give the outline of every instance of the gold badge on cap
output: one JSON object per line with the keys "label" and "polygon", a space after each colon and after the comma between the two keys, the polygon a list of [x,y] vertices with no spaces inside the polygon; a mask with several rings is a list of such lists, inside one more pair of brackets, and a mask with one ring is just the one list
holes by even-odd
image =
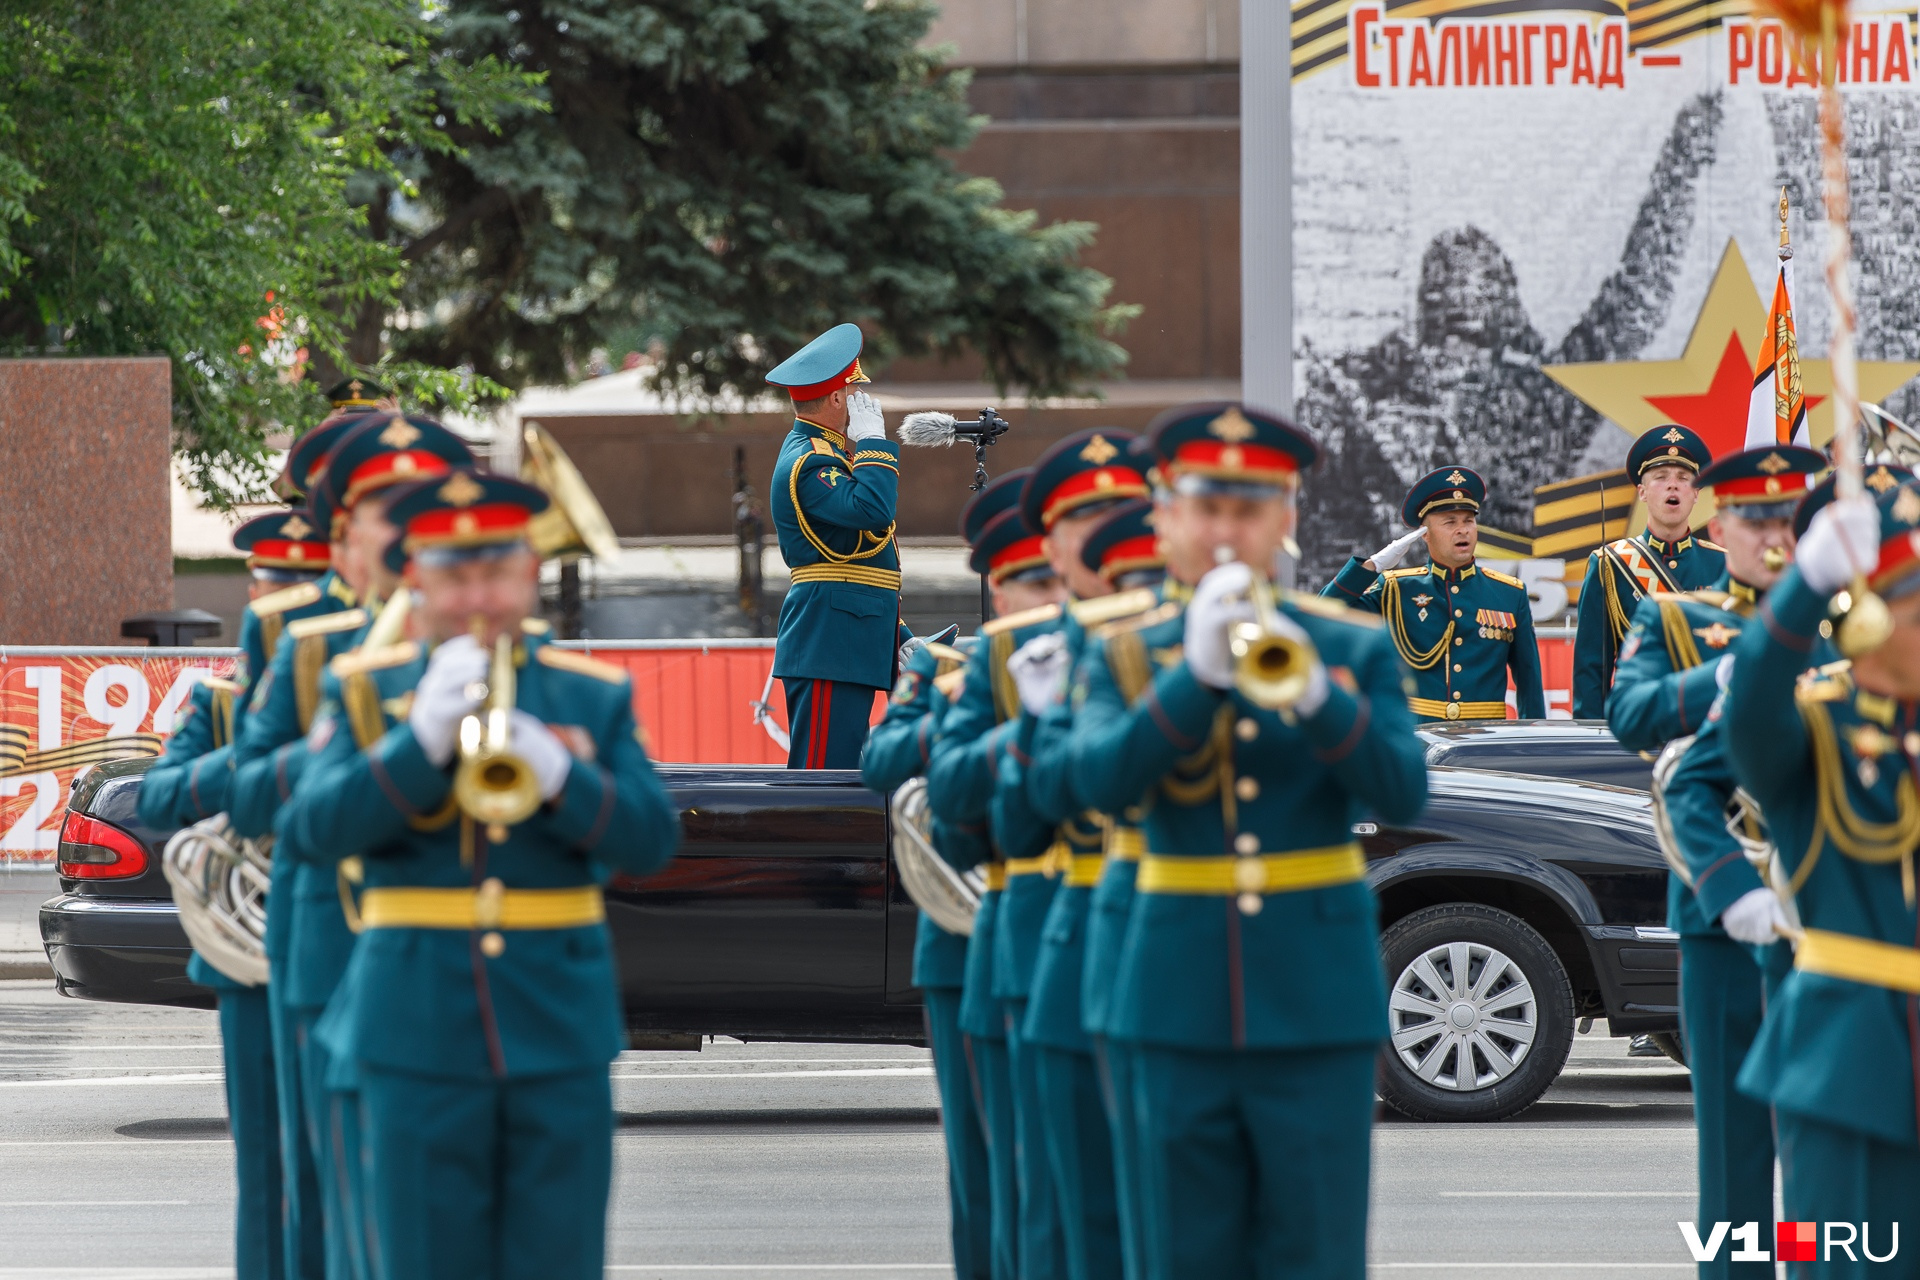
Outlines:
{"label": "gold badge on cap", "polygon": [[1119,449],[1099,434],[1095,434],[1079,453],[1080,458],[1097,466],[1102,466],[1118,455]]}
{"label": "gold badge on cap", "polygon": [[[1457,468],[1446,477],[1447,483],[1454,485],[1463,485],[1467,479]],[[1456,493],[1456,497],[1461,495]]]}
{"label": "gold badge on cap", "polygon": [[1884,465],[1879,465],[1865,477],[1863,483],[1877,493],[1883,494],[1889,489],[1897,485],[1898,481]]}
{"label": "gold badge on cap", "polygon": [[1757,468],[1768,475],[1777,475],[1781,472],[1789,469],[1791,464],[1777,453],[1770,453],[1756,464]]}
{"label": "gold badge on cap", "polygon": [[1920,521],[1920,494],[1909,488],[1902,491],[1893,504],[1891,511],[1894,518],[1905,524],[1912,525]]}
{"label": "gold badge on cap", "polygon": [[464,472],[456,472],[438,491],[438,497],[455,507],[467,507],[478,501],[484,494],[483,488],[470,476]]}
{"label": "gold badge on cap", "polygon": [[380,442],[396,449],[405,449],[419,439],[422,433],[419,429],[411,424],[403,417],[395,416],[377,438]]}
{"label": "gold badge on cap", "polygon": [[1670,428],[1661,438],[1671,443],[1677,443],[1685,439],[1684,434],[1677,428]]}
{"label": "gold badge on cap", "polygon": [[1257,433],[1255,426],[1245,418],[1237,406],[1230,406],[1226,411],[1211,421],[1207,432],[1217,438],[1232,444],[1242,443],[1253,438]]}
{"label": "gold badge on cap", "polygon": [[294,516],[283,523],[282,532],[287,538],[297,541],[303,540],[314,531],[313,527],[298,516]]}

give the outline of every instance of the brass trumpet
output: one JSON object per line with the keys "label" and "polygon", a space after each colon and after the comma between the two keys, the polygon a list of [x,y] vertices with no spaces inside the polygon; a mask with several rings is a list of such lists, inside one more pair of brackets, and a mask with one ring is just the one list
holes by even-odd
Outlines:
{"label": "brass trumpet", "polygon": [[[1234,681],[1236,690],[1250,702],[1266,710],[1284,710],[1292,707],[1307,690],[1315,654],[1311,646],[1283,632],[1278,625],[1277,595],[1270,579],[1255,569],[1248,595],[1256,613],[1255,620],[1236,623],[1229,630],[1229,649],[1235,660]],[[1234,557],[1229,547],[1216,550],[1216,562],[1228,564]]]}
{"label": "brass trumpet", "polygon": [[[458,763],[454,779],[454,795],[461,810],[476,821],[486,825],[489,839],[498,842],[506,838],[506,828],[529,818],[542,802],[538,781],[526,760],[511,751],[510,718],[516,699],[512,634],[504,633],[496,640],[482,710],[464,718],[459,728]],[[474,627],[476,641],[484,628],[477,620]]]}

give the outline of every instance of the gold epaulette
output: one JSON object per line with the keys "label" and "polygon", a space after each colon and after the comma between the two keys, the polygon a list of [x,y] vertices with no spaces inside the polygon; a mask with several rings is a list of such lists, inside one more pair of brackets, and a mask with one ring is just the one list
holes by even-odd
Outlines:
{"label": "gold epaulette", "polygon": [[355,608],[328,614],[312,616],[287,623],[286,634],[297,639],[356,630],[366,625],[369,617],[365,609]]}
{"label": "gold epaulette", "polygon": [[950,701],[958,696],[965,683],[966,673],[965,668],[958,668],[935,676],[933,684]]}
{"label": "gold epaulette", "polygon": [[1711,550],[1725,553],[1725,548],[1717,544],[1711,542],[1703,538],[1694,538],[1695,545]]}
{"label": "gold epaulette", "polygon": [[1081,626],[1089,629],[1130,615],[1144,612],[1154,607],[1158,600],[1158,594],[1150,588],[1139,588],[1104,596],[1074,602],[1068,607],[1072,616]]}
{"label": "gold epaulette", "polygon": [[1712,608],[1724,608],[1728,601],[1733,599],[1731,593],[1709,588],[1701,588],[1684,593],[1680,598],[1689,599]]}
{"label": "gold epaulette", "polygon": [[352,675],[400,666],[417,659],[420,649],[416,641],[405,641],[400,643],[368,650],[359,649],[334,657],[328,668],[337,679],[344,680]]}
{"label": "gold epaulette", "polygon": [[1852,695],[1853,687],[1849,663],[1846,670],[1829,671],[1828,667],[1837,667],[1843,665],[1836,663],[1802,672],[1796,681],[1795,694],[1796,702],[1802,704],[1844,701]]}
{"label": "gold epaulette", "polygon": [[234,681],[218,677],[205,677],[203,683],[211,689],[217,692],[223,692],[233,695],[237,695],[244,692],[244,686]]}
{"label": "gold epaulette", "polygon": [[264,618],[318,602],[322,597],[322,592],[316,582],[303,582],[263,596],[251,602],[247,607],[258,617]]}
{"label": "gold epaulette", "polygon": [[1286,603],[1303,612],[1314,616],[1370,628],[1379,628],[1385,625],[1383,618],[1368,611],[1354,609],[1338,601],[1304,592],[1289,592],[1284,596]]}
{"label": "gold epaulette", "polygon": [[812,439],[812,453],[837,458],[841,456],[837,450],[828,442],[823,439],[816,438]]}
{"label": "gold epaulette", "polygon": [[1479,571],[1485,576],[1505,584],[1526,591],[1526,584],[1516,577],[1497,571],[1481,567]]}
{"label": "gold epaulette", "polygon": [[968,655],[959,649],[941,643],[929,643],[926,647],[927,651],[942,663],[955,663],[963,665],[968,661]]}
{"label": "gold epaulette", "polygon": [[617,684],[627,680],[627,672],[624,668],[571,651],[555,649],[551,646],[544,646],[536,651],[536,659],[545,666],[591,677],[609,683]]}
{"label": "gold epaulette", "polygon": [[1397,568],[1384,571],[1380,577],[1394,579],[1412,576],[1425,575],[1429,573],[1429,566],[1418,566],[1420,567]]}
{"label": "gold epaulette", "polygon": [[1061,606],[1057,604],[1047,604],[993,619],[982,626],[979,631],[980,636],[988,637],[1025,627],[1054,620],[1061,616]]}
{"label": "gold epaulette", "polygon": [[548,622],[539,618],[529,617],[522,620],[521,627],[523,634],[534,635],[545,635],[550,633],[552,629]]}
{"label": "gold epaulette", "polygon": [[1105,640],[1118,635],[1144,630],[1178,616],[1184,607],[1180,602],[1169,600],[1154,609],[1142,614],[1120,619],[1103,625],[1093,632],[1094,637]]}

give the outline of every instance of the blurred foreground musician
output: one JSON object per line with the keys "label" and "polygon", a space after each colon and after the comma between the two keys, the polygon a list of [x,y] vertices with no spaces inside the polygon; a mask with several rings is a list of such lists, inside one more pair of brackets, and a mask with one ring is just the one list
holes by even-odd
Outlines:
{"label": "blurred foreground musician", "polygon": [[[603,1271],[613,1123],[608,1065],[622,1047],[622,1018],[600,884],[616,871],[645,876],[670,860],[679,841],[678,815],[643,751],[624,671],[554,647],[524,626],[537,607],[539,560],[526,539],[529,520],[549,501],[536,487],[463,468],[397,495],[386,513],[406,534],[415,639],[338,658],[329,668],[325,705],[306,741],[313,753],[284,823],[306,855],[347,864],[366,884],[358,906],[363,932],[319,1031],[337,1074],[350,1073],[362,1099],[370,1254],[377,1275],[435,1280],[491,1275],[502,1280],[598,1280]],[[476,820],[454,788],[461,723],[510,683],[514,699],[495,704],[508,726],[513,798],[528,805],[521,821]]]}
{"label": "blurred foreground musician", "polygon": [[[1721,726],[1737,779],[1761,805],[1798,922],[1794,959],[1737,1080],[1742,1091],[1772,1106],[1778,1129],[1785,1220],[1866,1223],[1865,1257],[1888,1255],[1890,1223],[1902,1221],[1910,1233],[1920,1193],[1920,922],[1916,914],[1916,848],[1920,846],[1920,805],[1914,781],[1920,746],[1920,486],[1906,477],[1881,493],[1837,499],[1814,516],[1787,570],[1736,643]],[[1877,646],[1856,655],[1849,671],[1803,678],[1836,592],[1850,589],[1856,615],[1868,590],[1886,602],[1892,626]],[[1909,1246],[1893,1265],[1846,1267],[1845,1274],[1920,1275]],[[1851,615],[1840,622],[1836,638],[1848,640]]]}
{"label": "blurred foreground musician", "polygon": [[875,694],[892,686],[902,629],[899,622],[900,560],[894,532],[899,469],[899,444],[886,438],[883,414],[868,394],[851,388],[870,380],[860,365],[861,330],[848,322],[826,332],[767,374],[768,382],[789,392],[795,421],[782,446],[770,489],[770,504],[781,553],[790,570],[791,586],[781,607],[773,673],[784,684],[790,739],[789,768],[856,768],[868,732]]}
{"label": "blurred foreground musician", "polygon": [[[1283,418],[1236,404],[1201,404],[1168,411],[1150,431],[1166,491],[1157,501],[1154,524],[1167,557],[1166,603],[1100,630],[1074,697],[1073,761],[1087,801],[1108,814],[1143,805],[1147,848],[1107,1018],[1107,1036],[1131,1048],[1147,1276],[1202,1280],[1276,1273],[1346,1279],[1364,1273],[1373,1071],[1388,1026],[1372,896],[1351,825],[1366,813],[1388,822],[1412,821],[1427,798],[1423,750],[1413,732],[1403,666],[1377,620],[1315,597],[1286,593],[1264,610],[1265,582],[1295,523],[1298,475],[1318,454],[1312,440]],[[1258,621],[1291,678],[1255,690],[1268,706],[1240,691],[1229,628]]]}

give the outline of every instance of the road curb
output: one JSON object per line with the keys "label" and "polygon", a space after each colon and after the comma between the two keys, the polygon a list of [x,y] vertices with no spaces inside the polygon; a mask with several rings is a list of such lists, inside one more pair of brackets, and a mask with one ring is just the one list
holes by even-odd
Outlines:
{"label": "road curb", "polygon": [[0,953],[0,981],[42,979],[51,980],[54,976],[53,968],[44,955],[34,955],[30,953]]}

